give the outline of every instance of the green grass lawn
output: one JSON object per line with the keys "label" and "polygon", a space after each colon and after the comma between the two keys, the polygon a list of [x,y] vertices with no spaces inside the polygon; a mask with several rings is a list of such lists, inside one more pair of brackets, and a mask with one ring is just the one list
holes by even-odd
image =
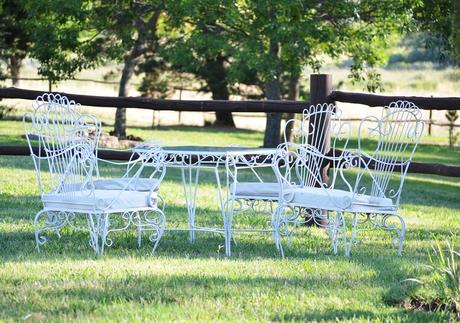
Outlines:
{"label": "green grass lawn", "polygon": [[[421,287],[402,280],[427,276],[427,252],[434,235],[442,239],[449,237],[455,244],[460,245],[460,183],[458,179],[416,175],[408,175],[400,211],[406,217],[407,231],[403,254],[400,258],[391,244],[391,234],[374,231],[364,233],[359,245],[354,247],[350,258],[344,257],[342,251],[334,257],[324,230],[316,228],[302,228],[298,230],[292,245],[286,252],[286,259],[280,259],[269,234],[237,234],[232,258],[225,258],[221,234],[198,233],[196,243],[190,245],[187,233],[169,233],[164,236],[154,256],[150,254],[151,247],[146,241],[140,249],[136,245],[136,229],[113,235],[114,245],[101,257],[96,257],[87,243],[88,238],[86,232],[64,229],[60,240],[52,232],[41,253],[36,253],[32,224],[34,215],[41,208],[31,157],[2,156],[0,160],[0,321],[41,320],[51,321],[74,320],[80,321],[211,320],[252,321],[256,320],[287,321],[303,320],[422,321],[454,321],[456,316],[446,313],[431,313],[406,309],[399,305]],[[154,129],[132,128],[128,131],[145,139],[158,138],[166,145],[190,144],[225,145],[232,143],[257,146],[262,142],[262,133],[245,131],[225,132],[195,128]],[[181,183],[177,171],[169,171],[160,189],[167,202],[166,212],[169,225],[187,227],[187,218]],[[198,199],[197,222],[221,225],[216,193],[210,173],[203,173]],[[421,161],[460,164],[460,153],[443,146],[421,145],[414,159]],[[23,132],[16,121],[0,122],[0,145],[25,143],[19,136]],[[236,226],[261,225],[266,219],[243,216],[237,219]],[[113,170],[104,168],[106,174]]]}

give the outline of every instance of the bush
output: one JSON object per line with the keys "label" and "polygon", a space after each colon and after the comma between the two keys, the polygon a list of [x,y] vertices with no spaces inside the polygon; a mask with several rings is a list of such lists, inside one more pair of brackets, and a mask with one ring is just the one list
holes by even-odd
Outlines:
{"label": "bush", "polygon": [[10,113],[14,110],[13,109],[12,107],[4,106],[0,106],[0,120],[1,120],[5,117]]}
{"label": "bush", "polygon": [[435,277],[434,282],[439,304],[439,307],[445,306],[446,308],[454,309],[458,314],[460,311],[460,276],[459,267],[460,253],[454,250],[454,246],[448,241],[446,241],[446,251],[439,241],[435,238],[435,242],[431,247],[431,252],[429,253],[430,267],[432,270]]}
{"label": "bush", "polygon": [[405,304],[405,307],[421,309],[428,311],[449,311],[460,315],[460,270],[459,265],[460,257],[460,253],[455,250],[453,244],[447,240],[444,244],[435,238],[428,253],[430,275],[422,279],[417,279],[413,278],[405,280],[418,283],[424,286],[423,289],[411,295],[409,302]]}

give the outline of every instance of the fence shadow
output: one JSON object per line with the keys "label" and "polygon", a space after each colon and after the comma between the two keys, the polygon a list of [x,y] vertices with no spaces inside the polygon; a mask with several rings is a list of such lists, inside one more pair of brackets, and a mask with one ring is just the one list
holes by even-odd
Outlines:
{"label": "fence shadow", "polygon": [[[339,296],[344,290],[360,288],[354,284],[387,288],[388,281],[397,281],[408,274],[400,257],[385,257],[371,258],[362,255],[352,258],[335,257],[335,266],[357,266],[364,271],[374,271],[375,275],[353,278],[348,282],[339,275],[329,275],[317,272],[301,275],[281,277],[275,274],[252,274],[226,275],[225,271],[205,274],[198,272],[189,272],[165,274],[154,270],[135,272],[126,271],[122,277],[100,274],[91,286],[85,286],[62,284],[54,284],[52,288],[41,288],[35,291],[43,300],[53,304],[52,309],[32,300],[7,302],[0,300],[0,311],[13,313],[38,312],[47,315],[72,315],[75,311],[91,313],[96,309],[88,304],[104,304],[108,306],[125,301],[133,306],[155,306],[152,304],[161,304],[165,306],[179,307],[191,299],[211,298],[218,302],[234,301],[238,295],[265,294],[269,295],[276,291],[281,302],[284,297],[289,297],[309,292],[313,295],[321,295],[322,291],[335,291]],[[332,303],[320,309],[298,307],[293,309],[281,307],[275,314],[271,314],[266,319],[277,321],[345,320],[363,317],[370,320],[403,317],[438,318],[442,317],[442,313],[414,313],[403,309],[390,311],[389,314],[377,314],[371,310],[361,309],[347,309],[335,308]],[[319,262],[328,261],[329,256],[307,256],[304,261],[312,260]],[[62,298],[71,299],[73,306],[59,305]],[[47,283],[62,279],[57,276]],[[379,302],[377,299],[369,302]],[[258,261],[253,258],[249,261]]]}

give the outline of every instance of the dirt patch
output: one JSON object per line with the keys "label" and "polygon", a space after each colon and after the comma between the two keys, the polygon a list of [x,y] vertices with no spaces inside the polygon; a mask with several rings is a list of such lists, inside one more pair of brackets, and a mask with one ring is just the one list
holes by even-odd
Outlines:
{"label": "dirt patch", "polygon": [[119,138],[115,136],[113,136],[107,133],[101,133],[99,144],[100,147],[108,148],[112,148],[123,149],[130,148],[143,141],[142,138],[131,135],[129,135],[125,138]]}
{"label": "dirt patch", "polygon": [[443,303],[438,300],[428,301],[417,298],[412,298],[407,301],[405,301],[402,305],[405,309],[422,311],[431,312],[450,312],[454,313],[458,316],[460,316],[460,312],[455,306],[454,304],[450,305]]}

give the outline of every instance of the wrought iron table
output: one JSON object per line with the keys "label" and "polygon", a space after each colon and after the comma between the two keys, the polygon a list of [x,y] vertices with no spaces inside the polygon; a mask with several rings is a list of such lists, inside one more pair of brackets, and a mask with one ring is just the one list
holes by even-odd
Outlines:
{"label": "wrought iron table", "polygon": [[[194,242],[196,237],[195,232],[200,231],[223,233],[225,234],[227,215],[221,181],[219,174],[219,168],[226,167],[228,160],[236,161],[240,164],[250,167],[251,165],[270,164],[273,157],[276,152],[276,148],[254,148],[234,146],[223,147],[203,146],[173,146],[162,148],[162,152],[166,154],[165,161],[166,168],[180,168],[189,223],[190,242]],[[217,186],[219,202],[224,224],[223,229],[195,226],[195,219],[200,169],[211,169],[214,173]],[[148,144],[137,146],[132,150],[139,153],[144,153],[152,149]],[[226,175],[228,187],[229,181],[228,170]],[[226,247],[227,256],[229,252]]]}

